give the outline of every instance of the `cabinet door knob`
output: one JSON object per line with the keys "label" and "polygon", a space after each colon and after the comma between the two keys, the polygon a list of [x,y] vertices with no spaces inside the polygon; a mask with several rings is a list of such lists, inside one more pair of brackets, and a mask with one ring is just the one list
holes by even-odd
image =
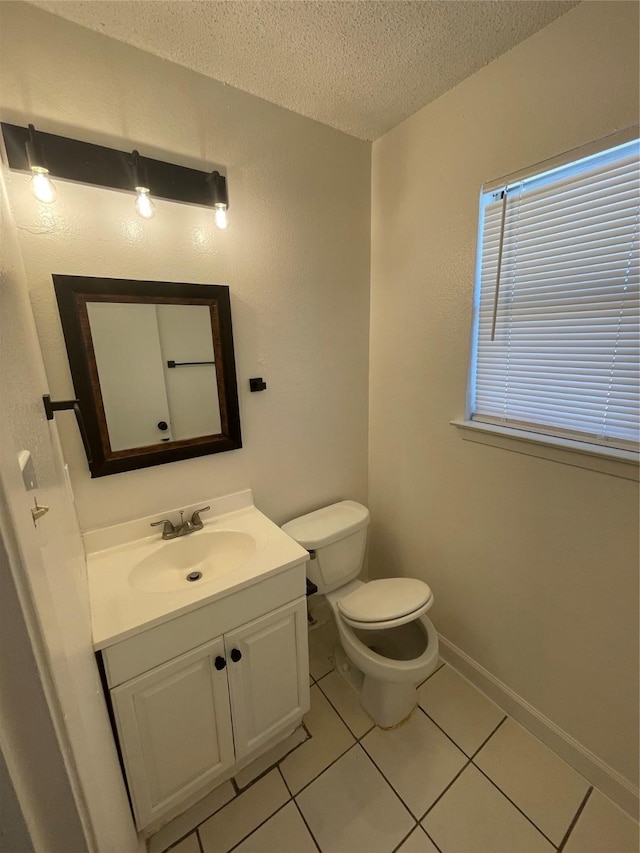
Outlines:
{"label": "cabinet door knob", "polygon": [[217,656],[215,659],[214,664],[216,669],[220,671],[226,667],[226,662],[225,658],[221,656]]}
{"label": "cabinet door knob", "polygon": [[242,654],[240,650],[236,648],[234,648],[231,652],[231,658],[233,662],[237,662],[241,660],[242,656]]}

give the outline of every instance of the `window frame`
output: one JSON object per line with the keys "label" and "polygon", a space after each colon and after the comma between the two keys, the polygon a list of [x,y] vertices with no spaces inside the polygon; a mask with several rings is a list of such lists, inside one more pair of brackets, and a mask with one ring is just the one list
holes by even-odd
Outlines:
{"label": "window frame", "polygon": [[[553,434],[553,426],[547,432],[472,419],[474,398],[474,356],[476,352],[479,327],[480,291],[480,265],[483,247],[484,205],[479,203],[478,230],[475,260],[473,308],[471,322],[470,346],[467,364],[467,380],[464,418],[453,419],[450,423],[458,428],[463,439],[531,455],[628,479],[639,480],[640,452],[592,442]],[[508,175],[483,184],[480,191],[480,203],[483,197],[504,187],[565,166],[590,156],[638,139],[638,127],[630,127]]]}

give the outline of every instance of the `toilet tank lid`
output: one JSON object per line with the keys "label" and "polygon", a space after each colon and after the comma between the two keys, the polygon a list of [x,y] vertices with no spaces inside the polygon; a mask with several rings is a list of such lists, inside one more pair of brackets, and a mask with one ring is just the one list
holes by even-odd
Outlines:
{"label": "toilet tank lid", "polygon": [[303,547],[309,550],[314,550],[330,544],[367,526],[370,519],[369,509],[354,501],[346,500],[320,509],[287,522],[282,526],[283,530]]}
{"label": "toilet tank lid", "polygon": [[357,589],[338,600],[338,608],[350,624],[356,623],[361,626],[401,619],[414,615],[417,611],[424,612],[430,607],[433,601],[433,593],[427,584],[417,579],[396,577],[371,581],[360,585]]}

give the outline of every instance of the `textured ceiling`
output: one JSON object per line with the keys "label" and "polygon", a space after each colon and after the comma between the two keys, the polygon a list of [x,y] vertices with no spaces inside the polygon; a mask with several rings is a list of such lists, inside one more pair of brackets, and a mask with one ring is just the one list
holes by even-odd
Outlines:
{"label": "textured ceiling", "polygon": [[363,139],[374,139],[577,4],[552,0],[398,0],[286,0],[137,0],[38,0],[33,4],[84,26],[174,62]]}

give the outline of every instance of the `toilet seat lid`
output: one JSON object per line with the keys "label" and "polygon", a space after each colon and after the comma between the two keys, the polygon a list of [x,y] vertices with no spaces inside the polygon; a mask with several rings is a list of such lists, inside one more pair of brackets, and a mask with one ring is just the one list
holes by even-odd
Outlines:
{"label": "toilet seat lid", "polygon": [[382,627],[381,623],[393,623],[402,624],[420,616],[432,605],[433,594],[429,586],[421,580],[406,578],[390,578],[372,581],[363,584],[337,602],[337,607],[347,623],[356,627],[371,628]]}

